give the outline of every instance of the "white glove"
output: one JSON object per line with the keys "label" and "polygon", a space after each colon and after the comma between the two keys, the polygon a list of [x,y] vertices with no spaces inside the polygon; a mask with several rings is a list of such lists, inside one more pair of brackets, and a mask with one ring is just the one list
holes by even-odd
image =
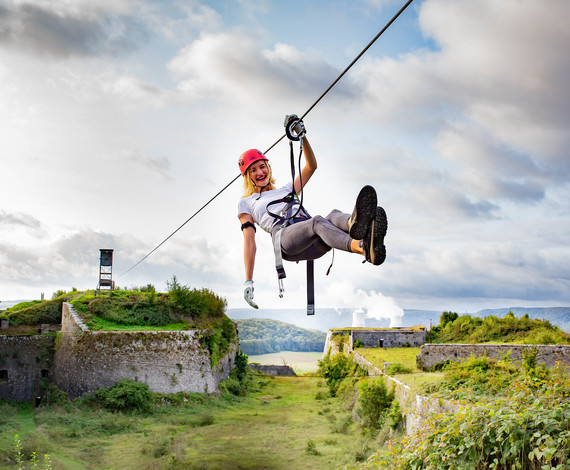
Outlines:
{"label": "white glove", "polygon": [[252,307],[256,309],[258,309],[258,305],[254,302],[253,303],[254,291],[253,280],[247,280],[244,284],[244,298],[248,304]]}
{"label": "white glove", "polygon": [[297,135],[298,136],[303,135],[307,132],[306,131],[303,121],[299,121],[295,126],[293,129]]}

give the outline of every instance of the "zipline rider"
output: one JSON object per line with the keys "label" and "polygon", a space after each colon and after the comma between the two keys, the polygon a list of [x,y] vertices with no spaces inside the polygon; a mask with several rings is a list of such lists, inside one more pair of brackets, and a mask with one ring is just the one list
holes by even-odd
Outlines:
{"label": "zipline rider", "polygon": [[244,297],[248,304],[254,308],[259,308],[253,301],[254,293],[253,276],[256,253],[256,224],[272,235],[277,256],[289,261],[313,260],[322,256],[332,248],[363,255],[367,261],[375,265],[383,264],[386,256],[384,241],[387,229],[387,221],[385,212],[381,207],[377,207],[377,194],[372,186],[364,186],[358,195],[352,216],[335,209],[326,217],[318,216],[310,217],[297,197],[310,179],[317,168],[317,162],[313,151],[306,137],[306,131],[303,122],[298,119],[292,128],[301,141],[301,145],[305,158],[305,164],[293,181],[280,188],[276,188],[268,158],[258,149],[247,150],[239,158],[238,163],[244,182],[244,194],[238,205],[238,215],[244,237],[244,260],[245,270]]}

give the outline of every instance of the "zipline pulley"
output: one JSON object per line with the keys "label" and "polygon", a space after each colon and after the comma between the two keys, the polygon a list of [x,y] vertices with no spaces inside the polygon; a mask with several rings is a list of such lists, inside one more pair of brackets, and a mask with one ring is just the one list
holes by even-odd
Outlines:
{"label": "zipline pulley", "polygon": [[[299,141],[303,137],[306,132],[303,121],[297,117],[299,116],[292,114],[294,115],[287,115],[285,118],[284,124],[287,137],[291,141]],[[300,123],[300,128],[297,133],[296,127]]]}

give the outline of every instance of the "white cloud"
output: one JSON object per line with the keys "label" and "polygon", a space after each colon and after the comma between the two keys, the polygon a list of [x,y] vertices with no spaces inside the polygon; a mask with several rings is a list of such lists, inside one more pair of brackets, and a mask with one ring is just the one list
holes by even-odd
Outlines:
{"label": "white cloud", "polygon": [[[282,132],[283,115],[303,112],[342,71],[325,57],[344,55],[330,44],[355,46],[352,32],[378,12],[364,1],[355,6],[335,5],[334,19],[350,9],[331,41],[310,8],[302,10],[313,29],[289,37],[276,3],[236,3],[226,8],[197,2],[4,2],[0,23],[0,127],[8,137],[0,140],[2,198],[1,287],[60,288],[91,286],[96,281],[98,248],[116,247],[118,271],[133,265],[237,174],[236,157],[246,148],[269,146]],[[320,260],[317,276],[317,307],[341,305],[343,300],[382,295],[407,308],[438,304],[453,309],[447,299],[518,299],[525,302],[568,302],[570,282],[564,270],[569,256],[565,234],[570,230],[568,136],[570,93],[567,88],[569,31],[565,24],[570,3],[553,1],[425,0],[391,27],[407,39],[414,17],[426,41],[387,55],[383,47],[373,47],[305,120],[320,167],[307,188],[306,203],[310,213],[325,215],[334,207],[349,213],[360,186],[373,183],[389,216],[388,261],[379,268],[361,264],[357,256],[338,253],[330,279],[323,276],[330,259]],[[238,181],[150,258],[119,281],[120,285],[155,283],[159,287],[175,273],[183,283],[212,289],[242,307],[243,260],[242,238],[235,212],[240,190]],[[271,244],[267,234],[257,233],[256,298],[263,307],[305,306],[305,266],[289,263],[285,299],[278,299]],[[284,141],[269,154],[280,184],[289,179],[288,147]],[[393,49],[395,35],[381,38]],[[31,29],[32,19],[40,21],[37,31]]]}

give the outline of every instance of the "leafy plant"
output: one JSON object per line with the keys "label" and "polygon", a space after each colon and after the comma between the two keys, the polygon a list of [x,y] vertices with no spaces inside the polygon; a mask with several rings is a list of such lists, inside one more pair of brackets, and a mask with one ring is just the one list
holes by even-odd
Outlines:
{"label": "leafy plant", "polygon": [[359,394],[358,401],[359,409],[364,427],[371,430],[378,430],[384,423],[386,411],[391,407],[394,398],[394,392],[388,392],[387,386],[384,378],[381,377],[374,380],[365,380],[359,383]]}
{"label": "leafy plant", "polygon": [[548,376],[544,376],[540,382],[530,377],[512,382],[507,395],[487,403],[478,402],[463,406],[456,412],[431,416],[418,432],[393,445],[386,451],[381,452],[368,463],[366,468],[389,468],[400,470],[424,469],[429,470],[448,470],[518,469],[522,470],[567,469],[570,458],[570,377],[567,370],[557,367]]}
{"label": "leafy plant", "polygon": [[152,402],[152,395],[147,384],[133,381],[128,379],[124,379],[114,384],[111,388],[100,388],[95,393],[96,398],[100,400],[101,404],[106,408],[113,411],[134,411],[149,412]]}
{"label": "leafy plant", "polygon": [[413,372],[411,368],[405,366],[399,363],[394,363],[389,365],[385,368],[385,370],[386,374],[390,375],[401,374],[409,374]]}
{"label": "leafy plant", "polygon": [[431,343],[482,343],[495,341],[530,344],[570,344],[570,336],[559,328],[554,326],[547,320],[531,319],[526,315],[517,319],[512,312],[501,318],[494,316],[483,318],[466,315],[459,316],[456,312],[443,312],[440,318],[440,323],[432,329]]}
{"label": "leafy plant", "polygon": [[326,358],[318,362],[318,372],[325,380],[330,392],[331,396],[335,396],[342,381],[347,377],[356,375],[361,376],[367,375],[357,364],[340,352],[331,358],[327,356]]}

